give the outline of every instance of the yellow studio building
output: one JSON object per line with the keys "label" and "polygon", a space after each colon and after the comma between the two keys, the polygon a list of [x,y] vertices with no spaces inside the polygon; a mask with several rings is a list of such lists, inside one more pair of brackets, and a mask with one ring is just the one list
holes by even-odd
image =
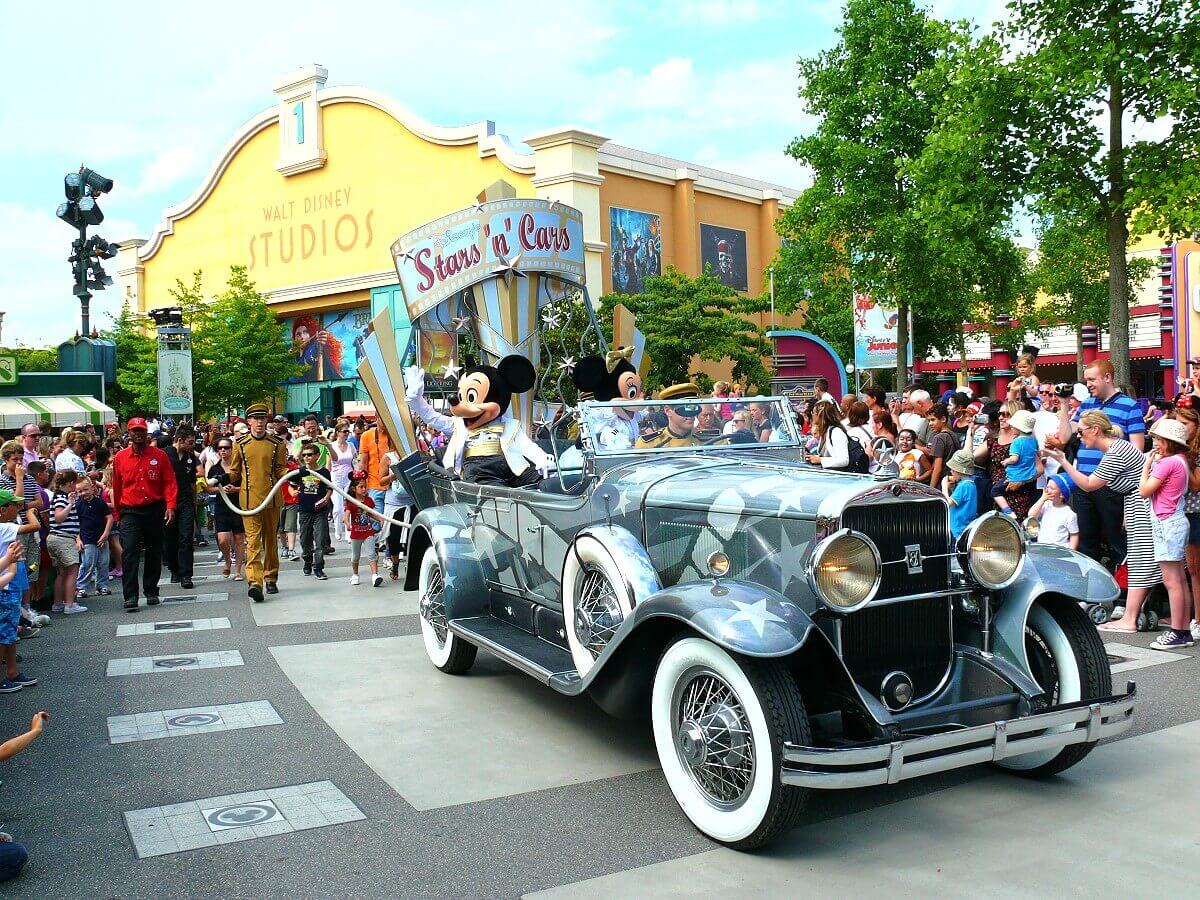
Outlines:
{"label": "yellow studio building", "polygon": [[325,87],[328,70],[311,65],[283,77],[273,88],[278,101],[239,128],[193,195],[166,211],[150,237],[121,241],[117,270],[124,298],[140,312],[173,303],[169,290],[202,269],[207,290],[219,291],[232,265],[243,265],[300,346],[323,330],[322,351],[305,355],[306,372],[287,386],[281,412],[336,414],[348,400],[366,400],[366,392],[354,374],[357,358],[354,342],[376,309],[400,289],[388,247],[397,236],[448,212],[468,206],[485,187],[503,179],[521,196],[557,199],[583,212],[587,278],[593,298],[611,291],[638,293],[646,277],[671,267],[697,275],[708,262],[723,281],[741,292],[761,292],[764,272],[780,243],[773,223],[799,191],[614,144],[597,134],[574,127],[553,128],[524,138],[528,150],[516,147],[488,121],[456,128],[428,124],[386,96],[361,87]]}

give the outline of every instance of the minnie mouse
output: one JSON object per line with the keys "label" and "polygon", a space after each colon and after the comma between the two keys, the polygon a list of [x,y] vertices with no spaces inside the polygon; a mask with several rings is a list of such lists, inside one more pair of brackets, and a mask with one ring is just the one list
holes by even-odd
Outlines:
{"label": "minnie mouse", "polygon": [[441,464],[469,482],[519,487],[537,483],[553,466],[553,460],[526,435],[519,420],[513,418],[509,410],[513,394],[524,393],[534,386],[536,375],[533,365],[523,356],[511,355],[503,358],[495,367],[477,364],[470,358],[458,382],[458,396],[450,405],[452,417],[439,413],[424,399],[424,372],[417,368],[406,370],[407,399],[414,414],[449,438]]}
{"label": "minnie mouse", "polygon": [[[595,355],[584,357],[576,363],[572,372],[572,378],[579,391],[591,394],[593,399],[603,402],[618,400],[641,400],[644,396],[641,378],[631,362],[633,347],[622,347],[608,352],[605,356]],[[632,447],[639,437],[639,424],[646,414],[646,408],[616,406],[589,417],[596,428],[597,441],[600,449],[615,450]]]}

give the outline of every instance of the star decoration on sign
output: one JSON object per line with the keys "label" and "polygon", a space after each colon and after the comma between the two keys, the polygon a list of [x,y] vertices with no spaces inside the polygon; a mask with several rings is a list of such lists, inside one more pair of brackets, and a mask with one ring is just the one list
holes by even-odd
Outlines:
{"label": "star decoration on sign", "polygon": [[499,275],[504,278],[506,287],[510,287],[514,277],[527,278],[526,274],[518,269],[522,253],[520,251],[510,259],[501,254],[498,254],[499,264],[492,271],[492,275]]}
{"label": "star decoration on sign", "polygon": [[568,356],[558,363],[559,368],[568,374],[572,373],[575,367],[576,361],[573,356]]}
{"label": "star decoration on sign", "polygon": [[398,261],[404,261],[413,262],[416,258],[416,253],[410,249],[408,250],[404,250],[399,253],[397,257]]}
{"label": "star decoration on sign", "polygon": [[443,374],[446,379],[457,378],[461,369],[450,362],[443,369]]}
{"label": "star decoration on sign", "polygon": [[545,325],[550,328],[556,328],[559,324],[559,320],[556,312],[552,309],[547,309],[542,315],[542,320]]}
{"label": "star decoration on sign", "polygon": [[456,332],[463,330],[469,326],[472,318],[470,315],[454,316],[451,321],[453,327]]}
{"label": "star decoration on sign", "polygon": [[747,622],[753,627],[759,639],[764,636],[764,630],[767,623],[777,623],[782,624],[786,621],[767,609],[767,599],[763,598],[752,604],[730,599],[731,603],[737,607],[737,611],[728,617],[724,624],[723,631],[732,631],[737,622]]}
{"label": "star decoration on sign", "polygon": [[554,213],[552,212],[556,212],[558,207],[563,205],[559,200],[548,197],[543,198],[549,202],[548,211]]}
{"label": "star decoration on sign", "polygon": [[477,200],[470,208],[477,214],[483,212],[487,201],[485,200]]}

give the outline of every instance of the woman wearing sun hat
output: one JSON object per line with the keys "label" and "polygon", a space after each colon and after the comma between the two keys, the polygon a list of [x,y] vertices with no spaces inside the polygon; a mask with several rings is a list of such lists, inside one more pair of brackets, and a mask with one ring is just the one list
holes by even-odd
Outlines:
{"label": "woman wearing sun hat", "polygon": [[1186,428],[1183,423],[1172,419],[1159,419],[1150,430],[1155,448],[1146,456],[1142,471],[1139,494],[1151,502],[1154,556],[1159,565],[1168,594],[1171,611],[1171,625],[1150,647],[1164,650],[1191,647],[1194,643],[1188,623],[1189,604],[1184,569],[1184,559],[1189,533],[1189,527],[1184,510],[1184,497],[1188,487],[1189,467],[1187,460],[1188,441]]}

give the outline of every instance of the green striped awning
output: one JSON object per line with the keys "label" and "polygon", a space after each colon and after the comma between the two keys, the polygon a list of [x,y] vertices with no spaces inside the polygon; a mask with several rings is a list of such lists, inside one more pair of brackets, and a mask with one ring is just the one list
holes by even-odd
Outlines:
{"label": "green striped awning", "polygon": [[0,398],[0,430],[17,430],[26,424],[49,420],[53,427],[60,428],[77,424],[100,426],[116,421],[116,415],[113,409],[89,396],[11,397]]}

